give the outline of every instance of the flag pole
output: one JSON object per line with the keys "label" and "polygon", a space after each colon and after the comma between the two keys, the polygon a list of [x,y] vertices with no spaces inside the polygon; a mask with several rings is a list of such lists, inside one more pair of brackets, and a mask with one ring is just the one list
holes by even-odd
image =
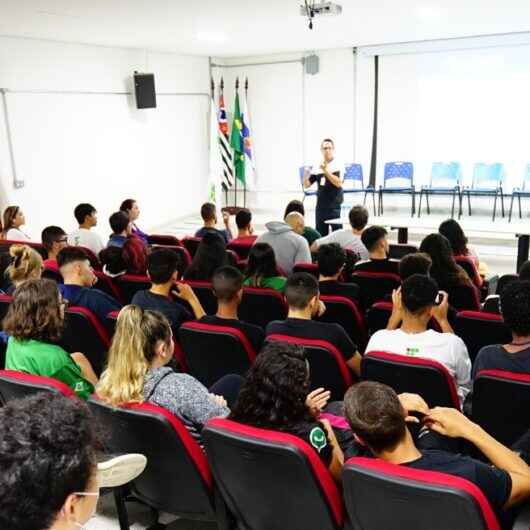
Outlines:
{"label": "flag pole", "polygon": [[[237,190],[238,192],[237,186],[237,182],[238,180],[237,175],[236,164],[234,164],[234,208],[237,209]],[[239,77],[236,77],[236,81],[235,85],[236,95],[237,95],[239,88]]]}
{"label": "flag pole", "polygon": [[[245,80],[245,105],[247,106],[248,104],[248,97],[247,99],[248,91],[248,77],[246,77]],[[246,183],[248,176],[245,178],[244,187],[244,206],[246,209],[246,196],[247,188]],[[248,124],[248,117],[245,117],[245,120]],[[246,107],[248,111],[248,107]]]}

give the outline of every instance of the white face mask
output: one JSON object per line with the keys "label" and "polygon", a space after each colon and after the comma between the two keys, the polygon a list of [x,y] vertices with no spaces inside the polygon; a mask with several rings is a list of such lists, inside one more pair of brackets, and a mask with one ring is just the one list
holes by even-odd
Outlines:
{"label": "white face mask", "polygon": [[[98,490],[98,492],[75,492],[73,493],[77,496],[92,496],[99,497],[100,494]],[[78,528],[82,530],[85,530],[85,526],[80,523],[74,520],[73,524]],[[95,515],[97,504],[97,500],[94,505],[94,509],[93,513],[89,516],[87,520],[91,518]]]}

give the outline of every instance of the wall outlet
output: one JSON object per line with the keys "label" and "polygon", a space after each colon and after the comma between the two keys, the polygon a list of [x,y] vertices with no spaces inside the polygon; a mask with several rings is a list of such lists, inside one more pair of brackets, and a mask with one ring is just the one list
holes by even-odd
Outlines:
{"label": "wall outlet", "polygon": [[23,188],[25,186],[25,182],[22,180],[15,180],[14,182],[14,186],[16,189]]}

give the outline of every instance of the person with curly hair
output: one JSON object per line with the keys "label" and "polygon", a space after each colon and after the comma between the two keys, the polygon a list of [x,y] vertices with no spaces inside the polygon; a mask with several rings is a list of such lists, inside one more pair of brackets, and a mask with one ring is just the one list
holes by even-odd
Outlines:
{"label": "person with curly hair", "polygon": [[78,396],[87,399],[94,390],[94,386],[98,380],[90,363],[84,354],[78,352],[69,354],[57,344],[63,333],[65,304],[54,280],[44,279],[27,281],[16,289],[6,317],[3,322],[3,329],[9,336],[6,354],[5,368],[31,374],[50,377],[61,381],[72,388]]}
{"label": "person with curly hair", "polygon": [[122,455],[97,465],[96,452],[100,446],[93,418],[87,406],[81,401],[50,393],[39,393],[22,399],[12,400],[0,409],[0,505],[0,528],[7,530],[75,530],[83,527],[95,512],[100,488],[122,486],[135,478],[145,469],[146,457],[139,454]]}
{"label": "person with curly hair", "polygon": [[310,380],[309,365],[303,347],[295,344],[274,341],[266,344],[255,360],[248,373],[235,406],[228,418],[237,422],[259,428],[281,431],[299,437],[312,447],[337,481],[340,481],[341,470],[344,460],[344,456],[333,430],[327,420],[317,419],[323,407],[328,403],[330,393],[321,388],[310,393]]}
{"label": "person with curly hair", "polygon": [[15,244],[10,246],[9,251],[11,262],[7,268],[6,273],[11,283],[7,290],[7,294],[12,295],[16,288],[23,284],[26,281],[30,279],[40,279],[43,268],[43,261],[41,255],[34,249],[27,245],[21,244]]}
{"label": "person with curly hair", "polygon": [[473,379],[475,379],[478,373],[483,370],[503,370],[513,372],[530,374],[530,280],[516,280],[509,283],[502,291],[500,297],[500,307],[504,322],[512,333],[512,342],[503,345],[499,344],[484,346],[479,352],[473,365]]}

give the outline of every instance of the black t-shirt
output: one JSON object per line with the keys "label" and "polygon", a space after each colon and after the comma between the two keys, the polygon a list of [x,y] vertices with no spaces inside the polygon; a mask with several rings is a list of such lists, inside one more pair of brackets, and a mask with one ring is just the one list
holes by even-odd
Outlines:
{"label": "black t-shirt", "polygon": [[148,290],[145,290],[136,292],[131,303],[137,305],[145,310],[155,310],[161,312],[168,320],[175,336],[176,335],[181,325],[186,322],[194,319],[187,309],[177,302],[170,299],[162,295],[152,293]]}
{"label": "black t-shirt", "polygon": [[225,229],[219,229],[212,227],[204,227],[204,226],[195,232],[195,237],[200,237],[200,238],[204,237],[207,233],[216,233],[220,235],[227,244],[231,239],[230,233]]}
{"label": "black t-shirt", "polygon": [[510,476],[507,472],[469,457],[438,450],[424,450],[420,459],[404,464],[405,466],[416,469],[441,472],[468,480],[480,488],[499,518],[503,520],[503,507],[509,498],[512,487],[512,481]]}
{"label": "black t-shirt", "polygon": [[491,345],[481,348],[473,364],[472,377],[474,380],[479,372],[485,370],[502,370],[519,373],[530,374],[530,347],[515,353],[510,353],[506,351],[502,345]]}
{"label": "black t-shirt", "polygon": [[348,283],[332,280],[319,281],[319,290],[321,295],[341,296],[345,297],[349,299],[355,303],[358,303],[359,299],[359,292],[360,290],[358,285],[353,283]]}
{"label": "black t-shirt", "polygon": [[259,326],[235,319],[222,318],[215,315],[205,315],[200,320],[201,323],[220,326],[231,327],[238,329],[243,333],[250,342],[254,349],[256,354],[260,351],[264,341],[265,335],[263,329]]}
{"label": "black t-shirt", "polygon": [[323,427],[317,422],[306,422],[298,425],[286,432],[287,432],[300,438],[310,445],[318,455],[326,467],[329,467],[332,459],[332,447],[327,437],[327,435]]}
{"label": "black t-shirt", "polygon": [[351,340],[344,330],[339,324],[322,322],[296,318],[288,318],[282,321],[273,321],[268,324],[266,330],[266,336],[274,334],[280,334],[295,337],[327,341],[336,347],[343,357],[345,362],[349,361],[354,355],[358,348]]}
{"label": "black t-shirt", "polygon": [[[343,191],[342,187],[337,187],[328,180],[322,172],[321,174],[310,175],[309,181],[312,185],[314,182],[318,182],[317,209],[339,209],[343,201]],[[332,174],[340,178],[340,171],[332,172]]]}
{"label": "black t-shirt", "polygon": [[354,272],[361,271],[381,273],[390,273],[399,274],[399,261],[394,259],[387,258],[385,259],[374,259],[359,261],[355,264],[354,268]]}

